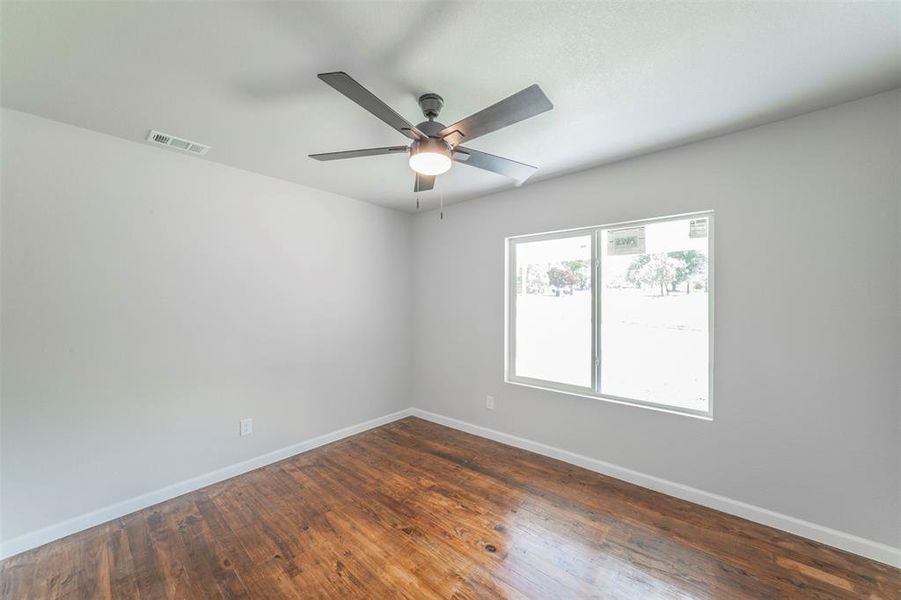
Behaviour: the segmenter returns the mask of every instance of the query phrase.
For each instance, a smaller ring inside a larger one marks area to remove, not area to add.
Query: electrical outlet
[[[493,396],[489,395],[487,396],[486,397],[486,409],[490,410],[494,410],[494,403],[495,399]]]
[[[252,418],[246,418],[240,420],[240,436],[247,436],[253,434],[253,423]]]

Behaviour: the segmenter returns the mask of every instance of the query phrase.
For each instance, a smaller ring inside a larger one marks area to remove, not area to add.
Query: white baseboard
[[[416,408],[409,408],[335,431],[123,501],[11,539],[0,545],[0,559],[5,558],[190,492],[350,436],[412,415],[426,420],[556,459],[685,500],[772,527],[900,568],[901,564],[901,549],[799,519],[759,507],[534,441]]]
[[[22,535],[0,544],[0,560],[58,539],[115,519],[159,503],[270,464],[411,415],[413,410],[409,408],[344,428],[259,456],[132,498],[102,508]]]
[[[778,529],[880,562],[901,568],[901,549],[833,529],[719,495],[629,469],[541,443],[413,407],[411,415],[442,425],[579,466],[587,469],[764,525]]]

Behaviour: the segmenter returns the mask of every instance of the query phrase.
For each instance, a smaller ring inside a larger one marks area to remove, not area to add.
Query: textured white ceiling
[[[316,72],[345,70],[415,124],[422,120],[415,98],[426,90],[442,94],[446,103],[440,121],[449,124],[535,82],[540,84],[555,105],[555,110],[471,142],[471,147],[539,166],[536,180],[806,112],[901,85],[901,3],[533,3],[308,2],[178,3],[2,2],[2,105],[137,141],[152,127],[213,146],[207,159],[404,210],[414,207],[413,176],[402,155],[322,163],[306,158],[309,153],[402,144],[406,139],[315,78]],[[505,178],[458,164],[422,197],[433,204],[443,192],[446,204],[512,186]]]

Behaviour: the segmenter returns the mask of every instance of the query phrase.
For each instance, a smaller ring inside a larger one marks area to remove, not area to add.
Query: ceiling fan
[[[320,73],[319,78],[413,141],[408,147],[404,145],[315,154],[309,157],[322,161],[388,154],[409,154],[409,165],[415,172],[414,193],[434,189],[436,176],[448,171],[454,161],[510,177],[521,184],[535,171],[536,167],[462,146],[463,143],[552,109],[553,105],[536,83],[486,108],[447,127],[436,120],[444,104],[443,98],[436,93],[426,93],[419,97],[418,103],[427,120],[414,126],[346,73],[342,72]]]

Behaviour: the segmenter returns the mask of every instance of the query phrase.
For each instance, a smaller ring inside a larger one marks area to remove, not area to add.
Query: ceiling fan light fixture
[[[434,176],[448,172],[452,165],[451,150],[448,144],[440,139],[430,138],[426,140],[414,142],[411,147],[409,162],[410,168],[421,175]]]
[[[411,168],[418,173],[422,175],[434,176],[442,174],[446,172],[450,169],[452,162],[450,158],[444,154],[431,152],[423,152],[411,155],[409,162]]]

